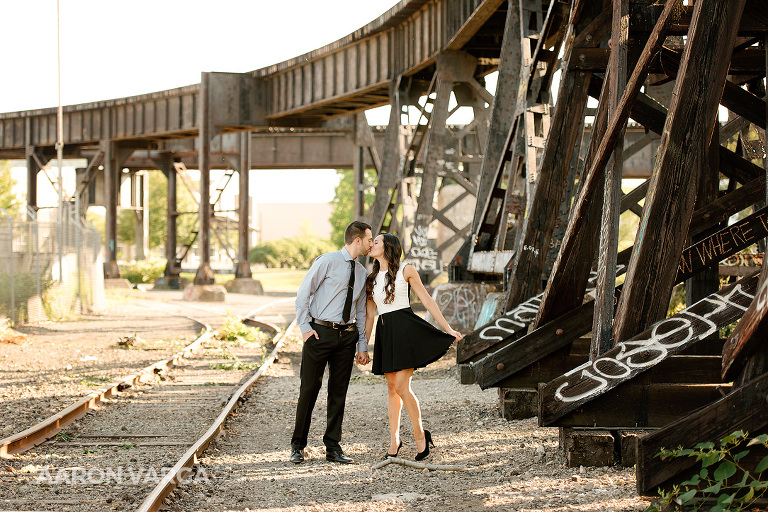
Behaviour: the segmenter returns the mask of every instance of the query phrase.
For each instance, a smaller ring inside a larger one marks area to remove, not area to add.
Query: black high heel
[[[385,455],[384,459],[397,457],[399,451],[403,444],[402,440],[401,440],[398,446],[395,454],[390,454],[388,451]]]
[[[435,447],[434,443],[433,443],[431,434],[428,430],[424,430],[425,438],[425,447],[424,451],[420,452],[419,451],[415,457],[415,460],[418,461],[422,460],[428,456],[430,452],[429,446]]]

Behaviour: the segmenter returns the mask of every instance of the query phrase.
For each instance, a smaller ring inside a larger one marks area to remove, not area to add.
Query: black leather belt
[[[313,319],[310,321],[319,325],[342,331],[351,331],[356,325],[355,323],[345,324],[335,323],[317,319]]]

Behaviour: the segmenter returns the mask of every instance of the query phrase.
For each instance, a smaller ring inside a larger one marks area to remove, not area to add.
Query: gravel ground
[[[324,387],[314,413],[307,462],[297,466],[287,462],[299,383],[300,339],[293,337],[265,377],[253,390],[204,458],[194,481],[177,489],[170,499],[171,510],[202,511],[290,510],[334,511],[339,510],[432,510],[643,511],[650,503],[636,495],[633,470],[620,468],[567,468],[558,448],[558,429],[537,427],[536,420],[506,421],[499,416],[496,391],[458,384],[455,373],[455,350],[428,368],[416,371],[413,387],[420,400],[426,428],[432,430],[436,446],[427,463],[465,466],[462,472],[426,471],[393,464],[373,471],[388,447],[385,380],[369,373],[370,366],[355,369],[349,391],[342,446],[357,464],[342,465],[325,462],[322,441],[326,407]],[[217,328],[226,316],[245,314],[279,297],[227,295],[227,303],[184,303],[177,292],[124,293],[111,295],[110,309],[104,316],[24,328],[27,338],[15,344],[0,343],[0,427],[7,436],[67,405],[98,386],[168,356],[194,337],[199,325],[175,315],[188,314]],[[0,465],[0,496],[6,497],[10,488],[18,497],[20,480],[16,472],[26,466],[36,470],[53,463],[21,458]],[[260,312],[258,318],[285,326],[293,317],[293,305],[289,298]],[[131,510],[137,506],[130,485],[105,498],[102,509]],[[416,452],[407,412],[403,411],[401,458],[412,459]],[[51,498],[45,510],[81,510],[70,496],[58,501]],[[78,466],[85,448],[79,452],[54,456],[56,466]],[[117,339],[135,333],[144,340],[137,348],[127,350],[117,347]],[[124,465],[148,464],[167,465],[166,461],[134,461],[120,450]],[[86,418],[71,432],[83,434],[94,419]],[[229,347],[229,351],[246,358],[249,347]],[[34,452],[34,457],[44,456],[43,445]],[[168,456],[177,453],[175,448],[166,450]],[[12,508],[25,504],[22,497]],[[123,400],[137,398],[127,393]],[[209,352],[223,349],[209,346]]]
[[[651,503],[636,496],[634,470],[619,468],[567,468],[558,448],[558,429],[538,427],[535,418],[512,422],[501,419],[497,404],[497,391],[459,385],[454,373],[455,350],[428,368],[415,372],[413,387],[421,402],[425,426],[432,431],[437,446],[427,461],[434,464],[460,465],[468,469],[462,472],[429,471],[391,464],[378,470],[371,470],[387,450],[389,439],[386,415],[386,387],[383,378],[369,374],[369,367],[356,369],[349,389],[342,446],[357,461],[353,466],[325,462],[322,440],[326,414],[325,384],[314,412],[307,461],[299,466],[287,461],[299,382],[300,340],[289,344],[262,384],[252,391],[247,402],[228,424],[228,432],[204,458],[202,471],[210,477],[177,489],[171,502],[171,510],[198,511],[298,510],[315,511],[469,510],[570,511],[642,511]],[[401,432],[404,443],[400,456],[411,461],[416,452],[409,420],[404,409]]]
[[[207,430],[236,385],[257,366],[266,350],[265,343],[272,337],[265,334],[257,341],[224,341],[215,338],[204,343],[204,349],[148,384],[134,387],[107,400],[76,423],[67,427],[53,439],[0,464],[0,507],[9,510],[28,510],[30,506],[47,510],[68,510],[81,512],[134,509],[157,483],[165,468],[170,468],[186,450]],[[29,326],[19,329],[29,334],[17,343],[0,347],[16,367],[23,368],[25,359],[42,357],[27,363],[24,385],[18,385],[8,376],[4,393],[20,395],[13,406],[21,413],[33,409],[25,418],[33,423],[75,401],[77,396],[93,390],[87,385],[93,383],[99,386],[167,356],[195,337],[200,328],[200,323],[178,316],[183,313],[206,317],[216,327],[234,312],[244,314],[255,309],[252,298],[217,307],[210,304],[201,316],[197,304],[163,304],[162,295],[154,295],[155,302],[129,297],[114,297],[112,312],[106,315],[74,322]],[[256,301],[262,305],[260,318],[282,323],[291,315],[292,306],[285,301],[274,304],[276,297],[262,297]],[[128,351],[115,344],[121,329],[130,328],[142,338]],[[71,383],[71,375],[79,376],[84,370],[72,367],[78,353],[96,354],[88,362],[88,377]],[[23,428],[15,410],[8,425],[15,433]],[[172,343],[167,337],[187,330],[190,334]],[[62,390],[71,391],[73,396],[63,395]],[[62,372],[65,363],[70,369]]]
[[[98,388],[172,355],[197,337],[204,322],[217,329],[227,316],[244,315],[257,308],[281,301],[258,312],[259,319],[285,325],[293,318],[293,303],[279,295],[251,296],[228,294],[226,303],[202,304],[181,301],[181,292],[114,291],[108,293],[108,309],[103,315],[82,317],[77,320],[26,325],[17,327],[22,336],[8,337],[15,343],[0,343],[0,438],[19,432],[69,405]],[[126,350],[117,345],[119,338],[136,335],[139,340]]]

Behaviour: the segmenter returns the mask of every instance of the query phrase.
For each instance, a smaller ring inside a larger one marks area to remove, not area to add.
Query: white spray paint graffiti
[[[464,327],[472,325],[479,313],[480,302],[474,285],[470,286],[461,285],[456,287],[438,289],[436,301],[442,313],[448,322],[453,326],[460,326]]]
[[[525,328],[533,321],[534,321],[543,297],[543,292],[520,304],[497,319],[491,324],[485,327],[480,331],[479,336],[482,339],[492,341],[500,341],[512,334],[516,333]],[[593,296],[597,273],[592,271],[588,280],[588,287],[585,293],[588,296]],[[625,267],[621,264],[617,270],[617,274],[623,272]]]
[[[605,356],[583,364],[566,373],[563,377],[572,377],[556,388],[554,399],[563,402],[575,402],[596,395],[609,386],[609,382],[626,378],[656,364],[666,358],[670,351],[687,343],[695,336],[699,339],[704,338],[718,330],[718,324],[712,319],[729,309],[735,308],[745,312],[754,296],[743,289],[741,285],[737,285],[725,295],[713,294],[696,304],[705,303],[712,307],[701,314],[694,313],[690,308],[656,324],[645,334],[619,344]],[[570,388],[575,387],[579,390],[583,390],[586,384],[589,389],[579,392]]]
[[[415,225],[411,237],[411,245],[406,262],[411,264],[418,272],[439,272],[441,267],[437,251],[428,246],[428,226],[420,225]],[[420,218],[425,216],[419,215]]]

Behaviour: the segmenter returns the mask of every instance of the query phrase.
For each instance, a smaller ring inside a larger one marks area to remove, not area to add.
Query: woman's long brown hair
[[[388,269],[386,274],[385,295],[384,303],[389,304],[393,302],[394,298],[394,285],[399,266],[402,253],[402,247],[400,241],[397,236],[387,233],[383,233],[384,257],[388,264]],[[368,297],[372,298],[374,282],[380,270],[380,264],[378,260],[374,260],[372,271],[368,276],[366,282],[366,292]]]

